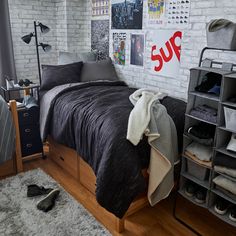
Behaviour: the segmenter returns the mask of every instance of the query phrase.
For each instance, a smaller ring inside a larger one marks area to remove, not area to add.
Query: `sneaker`
[[[33,197],[43,195],[50,193],[53,189],[49,188],[44,188],[44,187],[33,184],[34,185],[31,185],[27,186],[27,197]]]
[[[234,206],[234,207],[230,209],[229,218],[231,220],[235,222],[236,222],[236,206]]]
[[[219,214],[222,215],[224,215],[227,211],[229,205],[228,202],[223,199],[218,199],[214,207],[214,211]]]
[[[194,200],[198,203],[202,204],[206,202],[206,193],[205,189],[198,189],[200,190],[196,190],[198,191],[196,192]]]
[[[39,202],[37,203],[37,207],[38,209],[43,211],[46,212],[50,211],[54,206],[55,205],[55,201],[58,196],[60,192],[60,190],[56,189],[54,190],[53,190],[43,199]]]
[[[185,189],[185,194],[190,197],[192,197],[196,191],[196,186],[192,183],[190,182],[186,184]]]

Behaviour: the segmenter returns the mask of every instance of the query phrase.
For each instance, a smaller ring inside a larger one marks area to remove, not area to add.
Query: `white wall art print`
[[[174,78],[178,76],[179,72],[180,65],[181,47],[182,32],[177,30],[157,30],[150,33],[150,37],[152,41],[151,48],[151,69],[153,74],[168,77]]]

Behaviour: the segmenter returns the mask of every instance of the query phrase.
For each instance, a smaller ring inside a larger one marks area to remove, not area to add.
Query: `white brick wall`
[[[28,78],[34,81],[38,81],[38,75],[36,53],[34,39],[34,37],[29,45],[25,44],[21,39],[22,36],[34,31],[33,21],[37,20],[50,27],[51,31],[44,35],[39,35],[39,42],[49,43],[52,47],[51,53],[44,53],[40,47],[39,49],[40,53],[41,63],[53,64],[57,59],[57,40],[55,18],[56,11],[54,1],[44,0],[39,1],[37,0],[9,0],[10,18],[11,18],[12,32],[14,52],[17,75],[18,79]]]
[[[42,63],[56,63],[58,50],[79,51],[85,51],[90,50],[91,38],[91,2],[84,0],[43,0],[39,1],[33,0],[9,0],[12,25],[12,30],[14,43],[15,57],[18,77],[25,76],[34,79],[37,75],[36,58],[34,44],[27,45],[22,42],[20,37],[25,34],[31,32],[32,28],[32,22],[35,18],[52,27],[52,31],[45,37],[44,42],[48,42],[52,44],[53,48],[52,52],[46,54],[41,52]],[[145,59],[146,63],[144,68],[129,66],[128,60],[126,66],[115,66],[121,78],[125,80],[128,84],[139,87],[157,87],[173,96],[186,99],[190,68],[197,66],[201,49],[206,46],[206,36],[205,29],[206,23],[212,19],[221,18],[225,18],[236,22],[236,0],[191,0],[190,23],[189,28],[183,31],[181,63],[180,74],[175,78],[170,78],[152,75],[150,67],[150,41],[148,32],[154,30],[147,23],[147,1],[144,1],[144,22],[142,31],[136,31],[130,30],[121,32],[127,32],[128,36],[127,43],[127,59],[129,60],[129,37],[130,33],[140,32],[147,33],[146,51]],[[226,61],[236,61],[236,53],[227,53],[227,54],[216,52],[214,53],[210,52],[205,55],[208,57]],[[110,53],[112,53],[112,41],[110,37]]]
[[[44,35],[39,34],[39,42],[43,42],[52,45],[52,50],[46,54],[41,48],[39,48],[41,64],[57,64],[58,58],[58,51],[83,51],[90,50],[90,24],[88,19],[87,19],[90,14],[87,7],[87,1],[75,0],[9,0],[9,4],[13,41],[16,70],[18,79],[27,78],[36,82],[38,82],[38,75],[37,62],[34,38],[32,38],[32,42],[28,45],[21,40],[21,37],[33,31],[33,21],[37,20],[50,27],[51,31]]]

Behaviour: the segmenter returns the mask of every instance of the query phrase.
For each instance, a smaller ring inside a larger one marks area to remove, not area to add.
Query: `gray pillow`
[[[66,52],[59,52],[59,59],[58,64],[61,65],[77,62],[81,61],[85,62],[90,61],[96,61],[97,57],[97,55],[93,52],[74,53]]]
[[[42,77],[41,90],[49,90],[56,86],[68,83],[73,83],[80,82],[81,72],[83,66],[83,62],[76,62],[78,63],[74,63],[65,65],[42,65]]]
[[[93,62],[85,62],[82,69],[81,80],[81,82],[93,81],[98,80],[108,80],[115,81],[119,80],[113,64],[111,58],[107,58],[109,59]]]

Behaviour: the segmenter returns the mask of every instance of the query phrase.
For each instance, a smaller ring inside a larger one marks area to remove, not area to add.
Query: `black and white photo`
[[[91,23],[91,49],[97,51],[99,60],[107,58],[109,55],[109,20],[92,20]]]
[[[112,0],[111,3],[112,4],[111,9],[112,29],[142,29],[143,13],[143,1],[141,0]]]

